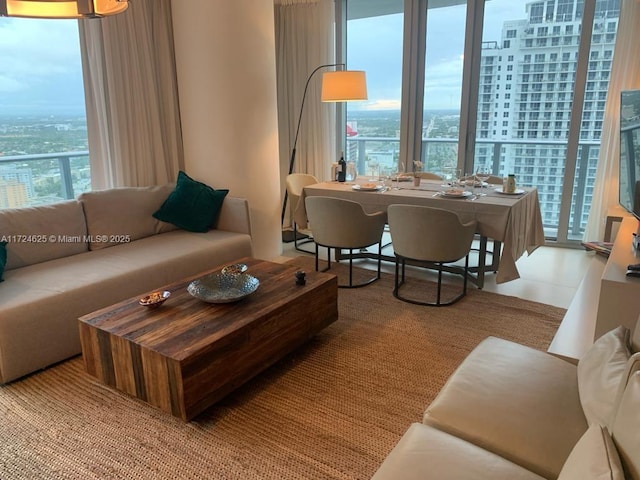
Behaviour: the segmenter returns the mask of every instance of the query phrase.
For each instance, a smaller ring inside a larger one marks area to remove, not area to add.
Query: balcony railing
[[[503,176],[510,172],[517,175],[519,184],[525,186],[533,186],[538,187],[544,227],[549,237],[557,237],[561,197],[564,180],[564,172],[566,139],[519,139],[499,140],[479,137],[476,141],[476,161],[483,156],[491,166],[494,175]],[[595,180],[595,168],[599,146],[599,141],[581,141],[574,179],[573,199],[568,232],[569,239],[577,240],[581,239],[585,228],[591,201],[592,188]],[[399,139],[395,137],[347,137],[347,161],[355,161],[359,176],[372,174],[371,159],[387,157],[390,161],[378,162],[378,173],[381,163],[393,170],[397,167],[397,162],[399,155]],[[422,140],[423,163],[425,169],[437,173],[448,167],[455,167],[457,163],[458,138],[430,138]],[[529,147],[530,152],[524,152],[519,158],[515,158],[515,150],[518,146]],[[549,150],[543,160],[540,151],[543,147]],[[558,150],[558,155],[552,155],[551,149]],[[484,146],[486,154],[480,153]]]
[[[0,156],[0,207],[14,207],[46,203],[58,200],[73,199],[78,194],[90,188],[89,161],[89,151],[78,151],[38,154]],[[8,186],[16,186],[20,186],[25,194],[14,198],[14,202],[9,201],[7,192]],[[43,186],[39,184],[46,180],[53,191],[42,193],[36,192]],[[72,165],[75,160],[77,165]]]
[[[478,138],[476,142],[476,158],[480,157],[479,148],[486,148],[487,163],[491,164],[494,175],[504,175],[513,171],[518,177],[519,185],[538,187],[545,230],[553,237],[558,228],[557,220],[560,208],[560,200],[564,176],[564,152],[566,140],[537,140],[521,139],[499,140]],[[2,195],[3,185],[10,183],[25,183],[27,192],[32,192],[26,200],[25,205],[31,205],[75,198],[81,192],[90,189],[90,179],[88,169],[89,151],[74,151],[44,154],[18,155],[0,157],[0,208],[19,205],[7,205]],[[573,198],[569,229],[569,238],[580,239],[584,230],[591,202],[592,187],[595,179],[595,159],[600,143],[596,141],[581,141],[574,182]],[[374,157],[391,157],[389,162],[379,162],[396,169],[399,155],[399,139],[395,137],[357,137],[347,137],[347,161],[355,161],[358,175],[370,175]],[[429,138],[422,141],[423,159],[425,169],[437,172],[457,164],[457,138]],[[557,157],[547,156],[549,163],[545,164],[539,159],[526,153],[519,159],[506,157],[507,165],[505,165],[505,149],[514,148],[519,145],[540,148],[558,149],[560,153]],[[53,195],[39,195],[35,192],[37,184],[43,177],[49,178],[57,192]],[[556,169],[554,173],[540,173],[542,169]],[[536,178],[544,178],[544,182],[536,182]],[[530,172],[532,164],[536,170]],[[528,177],[534,181],[527,182]]]

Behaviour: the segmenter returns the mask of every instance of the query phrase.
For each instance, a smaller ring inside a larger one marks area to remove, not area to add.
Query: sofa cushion
[[[230,190],[216,190],[205,184],[194,180],[181,171],[178,176],[176,187],[159,209],[152,215],[156,218],[175,225],[182,229],[194,232],[206,232],[216,223],[225,197]]]
[[[46,366],[80,353],[78,318],[85,314],[209,269],[251,255],[251,239],[249,235],[216,230],[201,234],[175,230],[159,235],[154,235],[131,242],[5,272],[5,281],[0,288],[0,303],[2,310],[0,317],[0,382],[7,382]]]
[[[558,480],[625,480],[623,471],[618,453],[611,437],[606,428],[593,423],[581,438],[572,451],[558,476]]]
[[[625,326],[620,326],[598,338],[579,361],[577,371],[580,400],[586,417],[589,424],[598,424],[609,427],[618,389],[625,367],[630,356],[629,346],[629,331]]]
[[[81,204],[75,200],[71,200],[48,205],[0,210],[0,239],[7,240],[7,261],[5,270],[10,270],[58,258],[64,257],[88,251],[86,240],[87,232],[84,215]]]
[[[2,241],[1,243],[0,241],[0,282],[4,281],[3,276],[7,258],[7,252],[6,247],[7,243],[6,241]]]
[[[160,233],[175,230],[176,226],[156,220],[152,215],[165,200],[174,188],[173,184],[167,184],[162,186],[144,187],[126,187],[97,191],[85,192],[78,197],[84,208],[90,242],[88,247],[92,250],[97,250],[122,243],[126,243]]]
[[[612,436],[627,476],[628,480],[640,480],[640,441],[640,371],[636,371],[629,379],[627,383],[615,416],[612,432]]]
[[[483,341],[469,354],[450,378],[425,413],[424,422],[486,449],[544,477],[555,480],[573,447],[588,428],[580,403],[577,385],[576,366],[552,355],[499,338],[489,337]]]
[[[422,424],[413,423],[384,461],[371,480],[485,480],[505,479],[514,480],[543,480],[541,477],[492,453],[454,436]]]
[[[633,353],[637,353],[640,352],[640,315],[638,319],[636,322],[631,339],[631,349]]]

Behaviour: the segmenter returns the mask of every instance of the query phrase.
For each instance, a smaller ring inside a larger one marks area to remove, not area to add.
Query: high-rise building
[[[20,184],[24,185],[27,198],[31,198],[35,196],[33,177],[33,173],[30,168],[7,166],[0,166],[0,182],[4,181],[7,184]]]
[[[477,124],[476,164],[497,165],[500,174],[515,173],[520,184],[537,186],[545,225],[558,225],[566,154],[582,20],[583,0],[546,0],[529,2],[526,7],[527,18],[504,22],[500,41],[484,42],[482,51]],[[574,191],[569,233],[580,237],[587,220],[598,158],[601,132],[619,14],[619,0],[597,0],[594,26],[590,51],[583,113],[580,128],[580,144],[575,178],[581,176],[587,181],[574,183],[585,187],[583,192]]]
[[[0,208],[15,208],[22,207],[27,205],[27,198],[28,200],[26,185],[22,183],[14,182],[8,182],[0,179]]]

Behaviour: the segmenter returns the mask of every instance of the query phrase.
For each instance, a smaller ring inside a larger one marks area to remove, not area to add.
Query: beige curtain
[[[119,186],[143,186],[168,183],[175,180],[179,169],[183,168],[183,151],[178,100],[170,0],[135,0],[126,12],[112,17],[80,21],[80,34],[85,90],[92,183],[94,190]]]
[[[279,140],[280,156],[281,191],[284,196],[284,180],[287,175],[299,117],[304,88],[310,74],[320,65],[335,63],[335,8],[333,0],[275,0],[275,27]],[[296,149],[294,172],[313,174],[321,180],[328,180],[332,162],[337,161],[335,157],[335,104],[320,102],[322,72],[334,70],[334,68],[326,68],[317,72],[309,84]],[[290,214],[284,218],[286,227],[290,222]]]
[[[635,32],[640,31],[640,2],[636,0],[622,0],[621,9],[605,112],[601,141],[601,145],[590,212],[584,236],[585,241],[603,240],[604,236],[604,230],[607,213],[610,208],[618,205],[618,192],[620,138],[619,134],[620,124],[620,91],[640,88],[640,58],[638,54],[638,39]]]

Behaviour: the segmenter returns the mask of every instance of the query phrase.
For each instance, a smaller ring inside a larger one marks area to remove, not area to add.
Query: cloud
[[[59,107],[84,108],[84,99],[78,28],[77,20],[45,20],[2,17],[0,21],[0,59],[2,66],[0,77],[0,111],[4,112],[30,109],[34,106],[45,114],[48,106]]]
[[[350,105],[350,109],[365,110],[400,110],[400,100],[374,100],[362,103]]]

